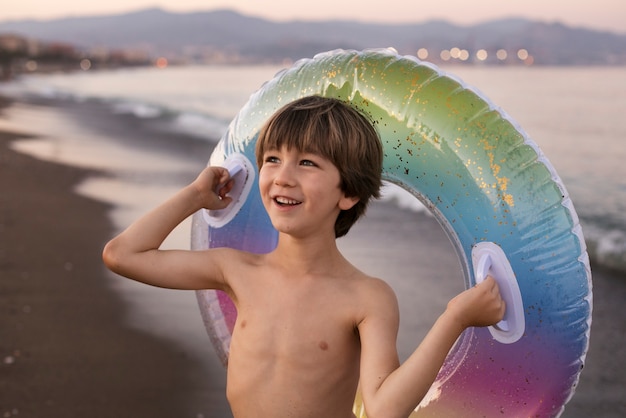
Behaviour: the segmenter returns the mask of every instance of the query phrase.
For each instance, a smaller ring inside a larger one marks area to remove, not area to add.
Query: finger
[[[493,294],[498,294],[500,293],[499,286],[496,280],[494,278],[493,280],[493,284],[491,288],[491,290]]]
[[[479,283],[476,284],[475,287],[482,286],[480,287],[484,287],[487,289],[492,289],[493,287],[493,283],[495,283],[495,279],[492,276],[488,275],[487,275],[484,280]]]
[[[215,167],[214,175],[213,180],[214,187],[213,189],[221,198],[227,194],[231,190],[233,185],[233,181],[230,177],[229,171],[222,167]]]
[[[232,201],[232,198],[228,196],[223,196],[225,197],[220,197],[220,198],[219,202],[221,207],[218,209],[223,209],[227,207]]]
[[[234,184],[234,182],[231,178],[224,183],[221,183],[218,187],[218,193],[220,197],[220,198],[224,198],[232,189]]]
[[[216,176],[217,179],[219,184],[225,184],[229,181],[230,177],[228,170],[223,167],[216,167],[217,171]]]
[[[503,317],[504,318],[506,311],[506,302],[503,300],[501,300],[501,305],[499,311],[499,317],[501,321]]]

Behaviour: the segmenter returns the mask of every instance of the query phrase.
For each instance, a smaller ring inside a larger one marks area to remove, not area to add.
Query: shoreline
[[[180,344],[129,324],[128,315],[131,308],[114,286],[100,259],[101,248],[116,229],[109,216],[111,205],[82,196],[74,190],[83,180],[101,175],[96,171],[37,159],[11,150],[7,144],[25,135],[4,131],[0,128],[0,231],[0,313],[0,414],[18,412],[20,417],[115,416],[150,417],[225,417],[229,414],[218,408],[224,400],[223,384]],[[579,386],[562,416],[566,418],[598,417],[615,418],[626,415],[626,402],[623,397],[626,380],[624,373],[626,337],[622,332],[626,325],[623,303],[626,298],[626,283],[622,274],[592,265],[594,285],[594,307],[590,349]],[[111,130],[130,147],[140,148],[150,144],[136,126],[112,125],[113,117],[70,107],[56,106],[94,131]],[[167,152],[190,156],[191,161],[202,161],[209,152],[205,141],[196,145],[185,140],[180,146],[168,145]],[[433,243],[417,244],[415,250],[432,260],[432,266],[421,263],[419,267],[425,275],[440,272],[437,265],[450,260],[432,248]],[[207,356],[216,358],[207,339]],[[414,215],[402,211],[402,219],[410,219]],[[364,231],[361,239],[366,240],[373,234]],[[439,228],[424,224],[427,232]],[[2,102],[0,98],[0,120],[2,116]],[[357,239],[359,232],[350,235]],[[50,132],[49,138],[59,134]]]
[[[184,359],[178,359],[176,351],[150,336],[122,325],[125,308],[112,294],[97,257],[111,230],[106,218],[107,206],[67,191],[88,174],[81,170],[40,161],[13,151],[7,147],[9,141],[25,137],[0,131],[0,146],[3,154],[0,184],[3,194],[1,221],[4,246],[0,262],[3,279],[0,349],[4,379],[0,379],[0,411],[27,416],[67,417],[72,416],[108,417],[117,415],[174,417],[181,402],[176,392],[164,397],[158,392],[167,390],[167,386],[184,384]]]
[[[100,259],[102,247],[115,231],[109,216],[110,205],[78,194],[74,190],[78,183],[100,172],[41,160],[12,150],[9,144],[32,136],[0,129],[0,233],[0,362],[0,412],[1,416],[39,417],[74,417],[109,418],[114,416],[143,417],[224,417],[228,415],[211,412],[224,395],[213,388],[224,383],[213,383],[184,348],[128,323],[129,307],[113,288],[110,277]],[[0,119],[3,107],[12,103],[0,100]]]

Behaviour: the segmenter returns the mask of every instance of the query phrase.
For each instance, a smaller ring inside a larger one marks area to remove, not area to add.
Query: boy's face
[[[268,150],[262,157],[263,164],[259,176],[259,186],[262,200],[274,226],[278,231],[296,236],[304,236],[322,232],[334,235],[334,225],[340,211],[349,209],[359,200],[353,197],[346,197],[340,187],[340,173],[333,163],[319,155],[283,147],[278,150]]]

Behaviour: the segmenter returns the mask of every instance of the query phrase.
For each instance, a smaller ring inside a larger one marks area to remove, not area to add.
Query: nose
[[[295,185],[295,167],[290,163],[284,160],[280,165],[276,171],[274,179],[274,184],[284,187],[289,187]]]

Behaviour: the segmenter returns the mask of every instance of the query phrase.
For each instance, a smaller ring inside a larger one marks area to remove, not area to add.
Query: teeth
[[[275,199],[277,203],[285,205],[296,205],[300,203],[301,202],[283,197],[276,197]]]

